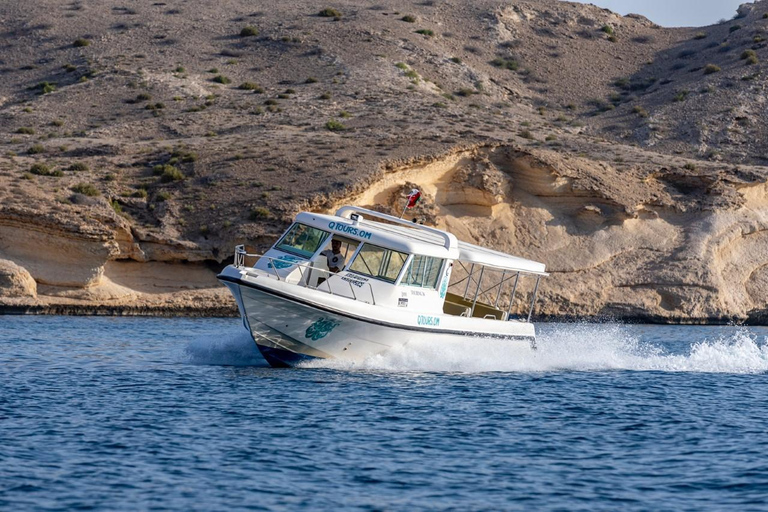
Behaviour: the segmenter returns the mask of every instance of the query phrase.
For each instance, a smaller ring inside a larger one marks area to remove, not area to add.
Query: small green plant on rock
[[[78,162],[71,164],[68,168],[69,171],[80,172],[84,172],[89,171],[89,166],[85,163],[81,162]]]
[[[346,130],[346,128],[344,124],[337,120],[330,120],[325,124],[325,128],[331,131],[342,131]]]
[[[250,220],[261,220],[269,218],[271,214],[270,210],[264,207],[255,207],[251,212],[249,216]]]
[[[331,8],[324,8],[318,12],[318,16],[321,17],[339,18],[343,15],[342,14],[341,12],[335,9]]]
[[[519,69],[519,65],[517,61],[512,58],[496,57],[489,63],[495,67],[512,71],[516,71]]]
[[[95,187],[91,184],[83,183],[79,183],[71,188],[73,192],[82,194],[91,197],[95,197],[100,195],[100,191]]]
[[[249,82],[242,82],[238,87],[238,89],[245,90],[254,91],[254,93],[263,93],[264,91],[263,87],[255,83]]]

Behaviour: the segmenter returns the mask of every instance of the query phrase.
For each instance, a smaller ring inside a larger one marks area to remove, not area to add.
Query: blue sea
[[[539,324],[538,351],[522,354],[497,341],[456,343],[442,346],[412,346],[356,364],[325,362],[298,369],[270,369],[237,319],[176,319],[0,316],[0,510],[11,510],[676,510],[768,510],[768,328]]]

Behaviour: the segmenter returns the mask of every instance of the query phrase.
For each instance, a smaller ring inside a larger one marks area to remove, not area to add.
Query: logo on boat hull
[[[305,261],[294,256],[285,255],[287,256],[282,256],[276,259],[271,259],[268,263],[267,267],[270,268],[283,269],[288,268],[292,266],[297,263]]]
[[[418,315],[417,320],[418,325],[433,326],[439,326],[440,321],[439,317],[427,316],[422,315]]]
[[[307,328],[304,337],[316,341],[328,335],[337,326],[342,322],[329,318],[321,317]]]

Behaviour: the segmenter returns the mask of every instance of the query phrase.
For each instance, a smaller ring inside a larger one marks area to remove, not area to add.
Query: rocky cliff
[[[427,199],[416,214],[464,239],[545,262],[552,275],[542,285],[539,312],[551,318],[600,317],[676,322],[765,321],[768,308],[768,205],[764,67],[768,6],[762,1],[742,7],[732,21],[696,29],[664,29],[635,14],[623,17],[597,7],[556,1],[398,2],[380,5],[346,1],[320,6],[314,3],[168,1],[148,3],[38,1],[0,6],[4,29],[0,89],[0,130],[6,134],[0,159],[0,305],[7,311],[143,314],[233,314],[233,304],[214,276],[240,242],[257,251],[267,247],[298,210],[330,211],[343,203],[398,209],[404,189],[419,185]]]

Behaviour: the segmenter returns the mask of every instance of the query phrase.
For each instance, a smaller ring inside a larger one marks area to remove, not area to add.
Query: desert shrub
[[[601,31],[609,35],[614,35],[614,31],[613,27],[607,24],[601,28]]]
[[[132,193],[131,196],[136,198],[140,198],[144,199],[147,198],[148,194],[146,189],[140,188]]]
[[[684,165],[684,169],[689,170],[696,170],[696,168],[697,168],[695,164],[691,162],[689,162]]]
[[[331,131],[342,131],[346,130],[346,128],[344,124],[339,121],[335,120],[331,119],[333,120],[329,120],[325,125],[325,128]]]
[[[56,84],[45,81],[38,84],[37,83],[36,89],[38,89],[40,95],[41,94],[47,94],[52,92],[56,90]]]
[[[319,96],[319,99],[324,100],[329,100],[333,97],[332,96],[329,92],[325,92]]]
[[[69,63],[62,66],[62,68],[68,73],[76,71],[77,67]]]
[[[271,214],[270,210],[264,207],[255,207],[251,212],[249,216],[250,220],[260,220],[269,218]]]
[[[477,93],[474,89],[464,88],[463,88],[458,90],[455,94],[458,96],[464,97],[468,97],[473,95]]]
[[[641,106],[636,106],[633,108],[633,112],[639,115],[641,118],[645,118],[649,117],[649,114],[646,109]]]
[[[28,148],[27,153],[30,154],[40,154],[45,152],[45,147],[40,144],[35,144]]]
[[[231,81],[228,77],[221,75],[217,75],[211,80],[217,83],[223,84],[227,84],[231,83]]]
[[[339,117],[344,118],[350,118],[351,116],[352,115],[348,112],[346,111],[342,111],[339,113]]]
[[[417,20],[416,19],[414,16],[409,15],[406,15],[402,17],[401,20],[409,23],[413,23]]]
[[[462,60],[458,57],[454,57],[450,58],[451,61],[457,64],[461,64],[462,62]]]
[[[420,30],[416,30],[415,33],[427,36],[428,37],[432,37],[434,36],[434,32],[432,30],[426,29],[418,29]]]
[[[414,70],[410,69],[404,72],[404,76],[408,77],[409,78],[415,82],[418,82],[419,78],[419,77],[418,73]]]
[[[91,184],[83,183],[79,183],[71,188],[73,192],[82,194],[91,197],[95,197],[100,195],[100,191],[95,187]]]
[[[76,47],[85,47],[90,45],[90,41],[86,39],[82,38],[78,38],[73,42],[73,46]]]
[[[325,8],[318,12],[318,16],[321,17],[341,18],[342,14],[341,12],[335,9],[331,8]]]
[[[695,56],[697,52],[694,50],[688,49],[682,51],[678,54],[678,58],[685,59]]]
[[[26,134],[31,135],[35,134],[35,130],[33,128],[29,127],[21,127],[17,129],[15,133],[22,134]]]
[[[30,167],[29,171],[31,174],[45,176],[49,176],[51,172],[50,168],[47,164],[41,163],[35,163]]]
[[[174,70],[174,72],[179,73],[185,73],[186,70],[185,69],[183,66],[177,66]]]
[[[741,25],[737,25],[739,24],[735,25],[734,25],[729,28],[729,32],[732,33],[741,29],[742,28]]]
[[[714,64],[707,64],[704,69],[704,74],[709,75],[709,74],[713,74],[721,71],[720,67]]]
[[[56,119],[50,122],[52,126],[60,127],[64,125],[64,120],[60,119]]]
[[[137,95],[136,100],[137,102],[144,101],[148,101],[152,99],[152,96],[148,93],[141,93]]]
[[[762,17],[764,19],[768,19],[768,13],[764,13]]]
[[[212,68],[207,71],[209,73],[215,74],[219,72],[218,68]]]
[[[519,65],[517,61],[511,58],[495,57],[490,63],[492,66],[513,71],[517,71],[519,69]]]
[[[677,102],[681,102],[685,100],[689,94],[689,90],[683,90],[678,92],[677,92],[673,98],[673,101]]]
[[[81,162],[77,162],[72,164],[68,167],[68,171],[81,172],[89,171],[89,166],[85,163]]]
[[[441,102],[436,102],[432,104],[433,107],[440,108],[446,108],[449,106],[445,103]]]
[[[239,89],[244,90],[248,90],[253,91],[256,93],[263,93],[264,91],[263,87],[255,83],[249,82],[242,82],[238,87]]]
[[[269,99],[265,101],[264,100],[264,105],[273,106],[279,105],[279,103],[277,100],[273,99]]]
[[[534,139],[534,137],[531,131],[529,130],[522,130],[519,132],[519,136],[526,139]]]
[[[396,67],[402,70],[406,70],[409,69],[408,65],[402,62],[399,62],[395,64]]]
[[[259,33],[258,29],[252,26],[245,26],[240,32],[240,36],[242,37],[246,37],[257,36]]]
[[[704,32],[698,32],[694,35],[694,39],[699,40],[703,39],[707,37],[707,34]]]
[[[308,77],[305,81],[306,84],[309,84],[318,82],[317,78],[313,77]]]
[[[170,165],[165,165],[162,173],[160,177],[160,181],[164,183],[174,182],[183,180],[185,177],[183,173],[179,169],[174,166]]]
[[[756,55],[750,55],[746,60],[746,64],[749,65],[754,65],[758,64],[759,61]]]
[[[114,199],[113,199],[109,201],[110,205],[115,213],[120,214],[124,213],[122,207],[118,201]]]
[[[297,92],[293,89],[289,88],[284,91],[285,94],[294,94]]]
[[[159,202],[163,202],[171,198],[171,194],[169,192],[165,191],[161,191],[156,194],[155,199]]]

